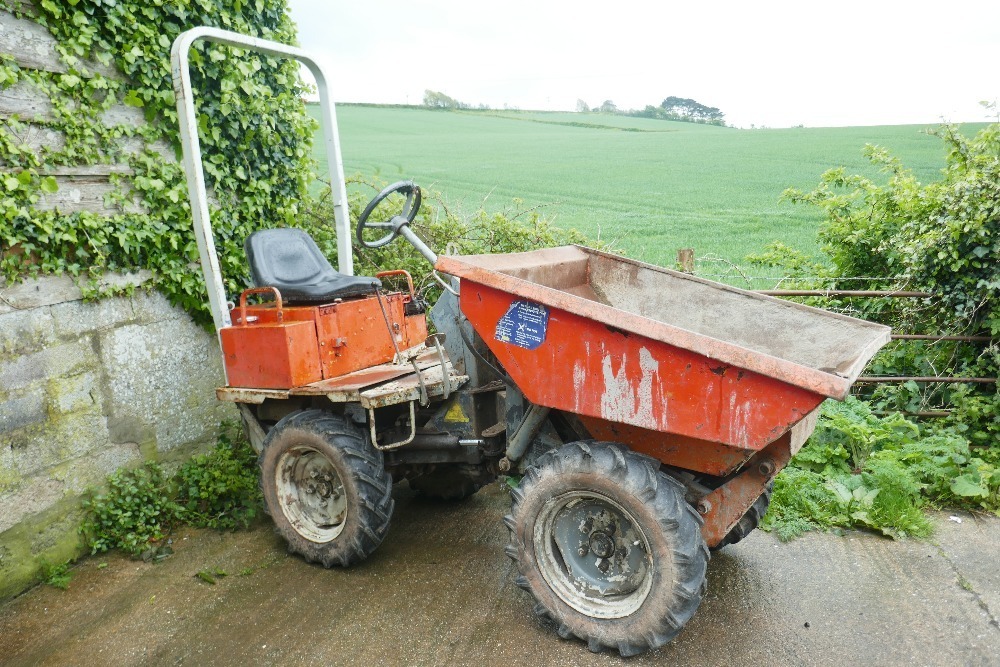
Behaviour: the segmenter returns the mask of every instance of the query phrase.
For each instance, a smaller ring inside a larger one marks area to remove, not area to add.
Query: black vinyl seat
[[[349,276],[336,271],[320,251],[313,239],[305,231],[296,228],[260,229],[246,239],[244,246],[254,284],[258,287],[272,286],[278,289],[285,301],[292,303],[319,303],[374,294],[381,286],[381,281],[374,277]]]

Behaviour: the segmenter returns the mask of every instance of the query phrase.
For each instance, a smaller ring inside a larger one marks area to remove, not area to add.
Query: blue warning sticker
[[[533,351],[545,341],[549,316],[548,309],[543,305],[525,301],[514,301],[506,313],[499,321],[496,326],[495,339],[499,341],[512,344]]]

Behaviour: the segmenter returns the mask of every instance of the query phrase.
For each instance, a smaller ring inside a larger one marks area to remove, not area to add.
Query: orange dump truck
[[[813,431],[817,407],[827,398],[842,400],[873,354],[889,340],[889,328],[577,246],[498,255],[438,256],[409,228],[420,206],[420,189],[410,181],[394,184],[376,196],[358,219],[354,235],[361,246],[378,247],[403,236],[434,265],[443,292],[430,311],[406,273],[390,270],[372,277],[353,276],[350,229],[335,124],[320,66],[295,48],[202,27],[180,36],[172,49],[175,87],[196,235],[227,376],[216,396],[238,406],[251,441],[260,453],[261,483],[268,511],[290,550],[325,566],[349,566],[369,557],[387,536],[394,506],[392,487],[398,481],[429,497],[460,501],[502,474],[514,481],[508,554],[518,565],[517,583],[536,599],[535,613],[552,620],[561,637],[579,637],[594,651],[612,648],[627,656],[663,645],[677,635],[703,600],[710,552],[746,537],[767,510],[772,480]],[[296,229],[263,229],[246,240],[247,259],[254,286],[231,300],[223,288],[209,218],[186,55],[199,39],[301,60],[317,74],[333,180],[339,270],[335,270],[306,233]],[[388,199],[401,200],[399,215],[379,215]],[[382,284],[403,276],[407,287],[396,292]],[[428,314],[436,333],[428,335]]]

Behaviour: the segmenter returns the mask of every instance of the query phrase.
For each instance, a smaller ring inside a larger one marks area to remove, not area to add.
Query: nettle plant
[[[179,139],[169,61],[170,46],[177,35],[193,26],[210,25],[285,43],[296,41],[285,0],[182,0],[162,1],[42,0],[26,16],[47,27],[57,39],[65,73],[21,69],[9,58],[0,61],[0,88],[26,81],[47,94],[52,107],[51,119],[40,123],[66,137],[60,148],[30,149],[19,138],[23,127],[16,119],[0,124],[0,161],[7,165],[0,181],[0,236],[0,274],[8,280],[43,273],[66,273],[80,278],[88,296],[97,295],[97,280],[103,273],[147,269],[153,272],[153,285],[204,323],[209,321],[191,221],[184,173],[178,159],[165,159],[157,146],[171,146],[179,158]],[[311,143],[316,129],[302,102],[303,87],[294,62],[265,57],[236,49],[202,43],[192,51],[191,62],[207,184],[214,197],[212,213],[220,262],[234,292],[246,276],[242,242],[252,230],[295,222],[312,177]],[[120,187],[111,200],[116,212],[108,217],[86,212],[68,214],[37,209],[40,194],[53,192],[58,184],[45,172],[62,165],[116,164],[126,162],[132,173],[111,176]],[[101,116],[118,103],[142,109],[147,122],[138,126],[108,125]],[[121,70],[123,78],[102,74],[94,62]],[[138,142],[141,149],[126,151],[124,146]]]

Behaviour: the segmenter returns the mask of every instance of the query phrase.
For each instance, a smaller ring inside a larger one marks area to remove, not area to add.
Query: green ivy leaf
[[[123,98],[123,102],[126,106],[140,108],[144,106],[144,102],[136,90],[129,90]]]
[[[51,176],[46,176],[41,180],[40,189],[47,194],[53,194],[59,191],[59,186],[55,177]]]

